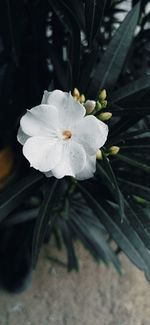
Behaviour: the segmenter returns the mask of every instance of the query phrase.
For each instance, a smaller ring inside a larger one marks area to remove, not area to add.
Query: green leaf
[[[129,223],[126,218],[121,222],[116,213],[116,209],[112,205],[105,201],[102,202],[101,200],[97,201],[93,194],[92,189],[87,191],[86,188],[81,185],[81,183],[76,183],[79,189],[83,195],[88,204],[93,210],[97,216],[99,220],[103,223],[108,232],[118,245],[135,265],[144,271],[149,281],[150,279],[150,253],[146,248],[136,232]]]
[[[122,154],[117,154],[117,157],[116,158],[125,162],[130,165],[140,169],[148,173],[150,173],[150,166],[149,166],[143,162],[142,164],[142,162],[137,160],[138,159],[134,160],[134,158],[130,158]]]
[[[135,99],[135,95],[136,95],[141,91],[146,90],[150,88],[150,75],[145,76],[135,81],[133,81],[125,86],[121,88],[120,88],[111,95],[111,103],[114,103],[122,100],[127,99],[132,96],[134,96]],[[141,114],[142,112],[142,107],[141,109]]]
[[[77,205],[77,201],[76,204],[73,210],[74,211],[82,218],[84,218],[84,219],[87,225],[88,223],[89,225],[90,226],[94,226],[94,228],[100,229],[102,233],[106,235],[106,233],[105,229],[91,209],[87,206],[85,200],[83,202],[79,201]],[[85,204],[86,206],[86,211],[85,208]]]
[[[28,176],[23,178],[9,188],[0,195],[0,222],[10,214],[8,213],[10,213],[21,204],[33,189],[35,186],[39,185],[43,178],[44,178],[43,174],[39,173],[35,173],[34,175],[33,173]]]
[[[142,115],[138,115],[134,114],[136,115],[131,117],[130,116],[125,118],[126,117],[121,118],[110,130],[109,137],[107,143],[107,144],[112,145],[115,143],[119,143],[121,139],[121,135],[123,135],[123,140],[127,134],[127,132],[126,131],[139,122],[144,116],[141,114]]]
[[[98,44],[96,44],[91,50],[90,52],[86,53],[84,53],[83,62],[83,67],[82,65],[81,70],[79,84],[79,88],[82,93],[86,94],[87,89],[89,82],[89,76],[90,76],[93,69],[97,60],[98,46]]]
[[[81,30],[84,30],[85,32],[85,20],[84,7],[84,3],[83,5],[82,1],[77,1],[71,0],[70,3],[70,8],[72,12],[73,16],[74,14],[75,19],[77,19],[79,23]]]
[[[49,0],[49,2],[56,14],[58,18],[64,25],[68,30],[69,35],[70,33],[70,38],[68,37],[69,42],[68,43],[68,49],[69,61],[71,62],[72,74],[72,88],[76,87],[78,83],[80,66],[80,28],[79,23],[77,17],[75,13],[67,2],[63,0],[54,1],[56,0]]]
[[[143,222],[145,221],[145,216],[144,210],[139,208],[137,204],[133,203],[133,201],[130,197],[129,202],[125,201],[126,210],[126,214],[128,219],[130,223],[137,233],[146,247],[150,250],[150,233],[147,228],[146,222]],[[148,224],[149,226],[149,222],[150,220],[148,220]],[[140,219],[144,219],[142,222],[142,220]],[[148,219],[147,217],[146,219]]]
[[[22,211],[22,210],[16,213],[12,213],[9,217],[8,219],[4,220],[4,221],[1,226],[2,227],[12,227],[14,225],[29,221],[30,220],[32,220],[36,218],[38,214],[39,210],[39,208],[33,208],[35,209],[31,208],[33,209],[27,209]]]
[[[119,177],[118,180],[118,181],[125,192],[128,192],[130,188],[130,194],[135,195],[137,195],[147,200],[149,200],[150,198],[150,188],[147,187],[137,183],[131,181],[131,180],[129,181],[125,179]]]
[[[71,233],[71,228],[69,227],[69,223],[65,220],[61,219],[59,223],[59,224],[61,231],[63,239],[67,252],[68,261],[67,266],[69,272],[73,270],[74,270],[78,271],[79,267],[78,268],[78,263],[75,252],[73,241]]]
[[[63,60],[63,59],[59,52],[58,54],[58,49],[56,48],[55,50],[54,45],[52,46],[50,46],[50,50],[52,61],[54,68],[55,74],[55,78],[57,81],[58,86],[59,84],[59,88],[65,91],[69,91],[71,88],[71,81],[72,83],[71,77],[72,79],[71,73],[71,69],[69,60],[65,63]]]
[[[92,221],[92,217],[91,219],[91,223],[87,223],[86,217],[85,219],[84,216],[84,212],[82,216],[78,213],[74,211],[74,212],[71,217],[70,222],[70,227],[74,227],[73,228],[76,233],[77,237],[79,237],[83,244],[91,253],[96,260],[97,262],[101,258],[106,265],[110,262],[112,262],[119,273],[121,273],[121,267],[120,262],[115,254],[109,245],[106,240],[106,238],[99,228],[93,226]]]
[[[121,193],[118,185],[117,180],[110,164],[109,160],[105,155],[103,152],[103,159],[100,166],[100,164],[97,164],[97,172],[98,172],[100,176],[104,177],[105,181],[105,183],[108,187],[109,191],[110,189],[112,194],[115,198],[117,203],[118,203],[119,209],[119,213],[121,217],[121,220],[123,220],[124,216],[124,204],[123,197]],[[102,170],[102,167],[105,171],[105,175],[104,172]],[[106,177],[108,180],[107,184],[106,182]]]
[[[109,88],[109,89],[114,87],[121,71],[123,65],[131,43],[133,38],[134,32],[138,21],[140,5],[139,1],[136,6],[130,11],[110,42],[105,53],[104,54],[100,62],[96,68],[95,74],[90,86],[91,91],[89,91],[90,95],[94,96],[98,93],[100,89],[104,88]]]
[[[128,116],[129,118],[129,115],[135,117],[135,115],[139,114],[140,116],[143,115],[145,116],[150,114],[150,108],[142,105],[142,107],[138,107],[138,105],[134,106],[132,106],[136,104],[135,103],[129,104],[131,103],[127,103],[127,107],[122,107],[112,103],[110,103],[109,110],[110,111],[113,113],[113,117],[115,116],[119,116],[119,117],[123,116],[127,117]]]
[[[90,47],[91,47],[93,41],[100,27],[101,22],[102,20],[105,7],[106,3],[107,0],[100,0],[102,1],[96,0],[85,0],[85,12],[86,26],[86,30],[88,42]]]
[[[58,180],[55,180],[51,186],[51,180],[48,180],[47,184],[47,188],[43,202],[38,215],[36,221],[34,229],[32,245],[32,260],[33,268],[35,268],[37,261],[41,245],[42,245],[47,228],[49,225],[49,229],[51,229],[55,220],[55,215],[52,210],[56,201],[57,198],[58,200],[58,189],[59,187]]]
[[[133,150],[135,151],[137,149],[139,153],[142,149],[143,150],[150,149],[150,137],[141,137],[143,138],[130,139],[127,141],[122,145],[121,146],[121,150]],[[142,135],[142,132],[141,133]]]

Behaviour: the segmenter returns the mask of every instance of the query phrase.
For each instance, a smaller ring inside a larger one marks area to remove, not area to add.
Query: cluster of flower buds
[[[73,97],[79,102],[84,105],[84,106],[86,110],[86,115],[88,115],[92,113],[93,115],[94,111],[96,105],[96,101],[92,100],[85,100],[85,98],[84,94],[80,94],[79,90],[76,88],[74,88],[73,93]]]
[[[96,104],[96,111],[98,111],[98,112],[106,108],[107,106],[107,94],[105,89],[101,90],[99,94],[99,98]],[[99,114],[98,118],[102,121],[107,121],[112,117],[112,113],[110,112],[103,112]]]
[[[85,98],[84,94],[80,94],[79,90],[76,88],[74,88],[73,93],[73,95],[74,99],[75,99],[82,104],[84,104],[85,100]]]
[[[84,105],[84,106],[86,110],[86,115],[96,115],[97,118],[103,122],[107,121],[112,117],[112,113],[107,111],[102,112],[107,106],[107,93],[105,89],[104,89],[99,92],[99,97],[97,101],[97,102],[93,100],[85,100],[85,98],[84,94],[80,94],[79,90],[76,87],[73,91],[73,97],[79,102]],[[119,152],[120,148],[116,146],[113,146],[109,148],[105,154],[107,155],[105,156],[113,156],[115,155]],[[97,160],[101,160],[103,159],[103,155],[101,150],[99,148],[96,154],[96,158]]]
[[[116,146],[111,146],[105,153],[105,154],[108,158],[108,156],[113,156],[117,155],[120,150],[120,147]],[[99,148],[96,154],[96,158],[97,160],[101,160],[103,159],[103,155],[101,150]]]
[[[79,102],[84,105],[85,109],[86,109],[86,113],[87,115],[91,114],[94,115],[98,113],[102,110],[106,108],[107,106],[107,102],[106,97],[107,99],[107,94],[105,89],[101,90],[99,94],[99,98],[97,102],[93,100],[85,100],[85,98],[84,94],[80,94],[79,90],[76,88],[74,88],[73,93],[73,97]],[[103,112],[98,115],[97,116],[98,119],[104,122],[109,120],[112,116],[112,113],[110,112]]]
[[[99,98],[98,103],[101,108],[106,108],[107,104],[107,99],[106,101],[107,95],[106,90],[104,89],[102,90],[101,90],[99,94]]]

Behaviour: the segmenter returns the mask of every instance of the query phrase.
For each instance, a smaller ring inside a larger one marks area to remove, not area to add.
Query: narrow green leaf
[[[58,86],[59,84],[60,89],[64,90],[65,91],[69,91],[71,88],[71,81],[72,83],[71,76],[71,71],[69,59],[66,63],[63,60],[62,56],[58,52],[57,47],[55,50],[54,45],[52,46],[50,46],[50,50],[52,62],[54,67],[55,74],[55,78],[57,81]]]
[[[145,106],[145,102],[143,107],[143,104],[142,107],[138,107],[138,106],[139,105],[133,106],[133,104],[135,105],[135,103],[129,104],[131,103],[127,103],[127,107],[123,107],[122,105],[122,107],[118,105],[111,103],[109,107],[109,112],[110,110],[113,114],[113,118],[115,116],[132,116],[136,117],[134,116],[138,114],[140,115],[142,115],[140,114],[145,115],[145,116],[150,114],[150,108]]]
[[[39,208],[33,208],[35,209],[31,208],[33,209],[23,210],[22,212],[22,210],[16,213],[11,214],[8,219],[4,220],[4,221],[1,226],[2,227],[12,227],[14,225],[29,221],[35,219],[37,217],[39,210]]]
[[[138,161],[137,159],[135,160],[132,158],[130,158],[122,154],[117,154],[117,159],[121,160],[127,163],[128,164],[140,169],[148,173],[150,173],[150,166],[146,165],[143,161],[143,163]]]
[[[59,224],[61,231],[63,239],[67,252],[68,261],[67,266],[69,272],[73,270],[74,270],[78,271],[79,267],[78,268],[78,263],[75,252],[73,241],[71,234],[71,230],[69,226],[68,222],[62,219],[59,223]]]
[[[91,225],[98,229],[100,229],[102,233],[106,234],[105,228],[103,226],[97,218],[93,211],[87,206],[86,207],[86,211],[85,208],[86,203],[85,201],[83,206],[80,201],[77,207],[76,205],[76,207],[72,210],[74,211],[82,218],[84,218],[85,222],[91,226]]]
[[[107,0],[100,0],[102,1],[96,0],[86,0],[85,3],[85,11],[86,25],[86,29],[89,46],[91,47],[93,41],[100,27],[100,25],[102,20],[105,7],[106,3]]]
[[[131,181],[131,180],[129,181],[125,179],[119,177],[118,179],[118,183],[119,182],[121,187],[127,192],[128,192],[130,188],[130,194],[135,195],[141,196],[142,197],[147,200],[149,200],[150,198],[150,188],[147,187],[137,183]]]
[[[145,220],[144,211],[141,210],[143,209],[139,209],[138,206],[139,205],[134,204],[132,198],[131,200],[130,198],[128,203],[125,199],[126,213],[127,217],[130,223],[135,230],[138,234],[145,246],[150,250],[150,234],[148,230],[147,232],[146,222],[144,225],[143,222],[141,220],[141,213],[143,216]]]
[[[135,150],[137,149],[139,153],[142,150],[150,149],[150,137],[143,137],[141,138],[131,139],[126,141],[125,143],[121,145],[121,150]],[[142,132],[141,133],[142,135]]]
[[[39,173],[35,173],[34,175],[33,173],[26,177],[25,177],[17,182],[17,183],[13,185],[5,191],[0,196],[0,222],[10,214],[18,205],[20,205],[33,189],[34,187],[35,186],[36,186],[41,182],[44,177],[43,174]]]
[[[119,206],[119,213],[121,217],[121,220],[123,220],[124,216],[124,204],[123,197],[121,193],[118,185],[117,180],[111,166],[109,161],[105,154],[103,152],[103,159],[101,164],[103,167],[109,179],[108,188],[112,190],[111,191],[113,195],[116,199],[117,202]],[[100,171],[100,164],[97,164],[97,171],[101,172]]]
[[[111,103],[114,103],[122,100],[127,99],[132,96],[134,96],[135,99],[135,95],[141,91],[145,90],[150,88],[150,75],[148,75],[146,76],[141,78],[135,81],[133,81],[125,86],[121,88],[120,88],[111,95]],[[141,114],[142,112],[142,107],[141,109]]]
[[[150,281],[150,252],[146,248],[136,232],[129,223],[126,218],[121,222],[116,214],[116,210],[113,206],[106,202],[98,201],[95,198],[92,193],[92,190],[88,191],[79,182],[77,185],[87,202],[87,203],[93,210],[99,219],[103,224],[109,233],[114,239],[118,245],[131,260],[136,266],[145,271],[148,280]]]
[[[59,0],[57,1],[53,0],[49,0],[49,2],[56,14],[58,18],[62,22],[63,22],[64,26],[68,28],[68,31],[70,35],[70,39],[68,38],[70,40],[69,45],[68,56],[69,54],[69,61],[71,62],[72,74],[72,88],[76,87],[78,83],[80,66],[80,29],[79,22],[75,13],[67,2],[63,0]],[[61,12],[62,14],[59,13]]]
[[[82,93],[86,93],[89,82],[89,76],[90,76],[93,69],[97,60],[98,46],[98,44],[96,44],[91,50],[90,52],[86,53],[84,53],[83,63],[83,67],[82,65],[81,70],[79,84],[79,88]]]
[[[90,87],[91,91],[89,90],[90,95],[96,95],[99,91],[101,89],[105,87],[110,89],[114,87],[121,71],[123,65],[131,43],[133,38],[134,32],[138,21],[140,5],[139,1],[136,6],[130,11],[110,42],[105,53],[97,67],[92,81]]]
[[[115,254],[107,242],[106,239],[103,234],[98,228],[93,226],[92,222],[92,218],[91,220],[91,224],[86,222],[86,217],[85,219],[83,214],[83,216],[81,216],[77,213],[75,213],[73,218],[71,218],[71,222],[72,222],[76,225],[77,229],[77,235],[82,233],[84,238],[85,241],[86,239],[86,248],[88,248],[91,252],[92,253],[94,248],[95,254],[107,264],[110,262],[112,262],[116,268],[119,273],[121,273],[121,267],[120,262]],[[85,242],[82,243],[85,244]],[[82,236],[81,239],[82,241]]]
[[[107,144],[111,145],[109,144],[119,143],[121,138],[121,135],[123,135],[123,140],[127,134],[127,132],[126,131],[130,129],[133,126],[139,122],[144,116],[141,114],[142,115],[137,115],[130,117],[131,116],[124,118],[126,117],[121,118],[112,128],[110,131],[109,137],[107,143]]]
[[[71,1],[70,3],[72,14],[74,15],[75,19],[77,19],[79,23],[80,27],[80,29],[85,31],[85,20],[84,7],[84,3],[81,2],[83,1]]]
[[[51,186],[51,180],[48,180],[47,185],[47,191],[46,191],[44,199],[38,215],[36,221],[34,229],[32,245],[32,260],[33,268],[35,268],[37,261],[40,248],[43,242],[46,231],[48,225],[51,229],[52,228],[55,218],[55,214],[51,211],[54,206],[58,193],[58,180],[55,180]]]

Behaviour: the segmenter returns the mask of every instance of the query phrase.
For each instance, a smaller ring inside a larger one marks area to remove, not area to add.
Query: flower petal
[[[63,125],[67,127],[70,127],[76,123],[77,123],[81,120],[82,120],[85,115],[86,111],[83,105],[76,101],[71,94],[72,93],[67,93],[67,104],[60,112],[60,119]]]
[[[108,126],[104,123],[103,122],[98,120],[95,116],[86,116],[86,117],[79,122],[79,123],[74,126],[73,133],[73,139],[79,143],[82,144],[87,153],[91,156],[92,154],[96,153],[97,150],[103,146],[107,139],[108,131]]]
[[[57,110],[54,106],[44,105],[43,104],[30,109],[32,110],[27,110],[26,114],[21,118],[20,124],[23,131],[25,133],[30,136],[41,136],[45,135],[49,136],[54,133],[55,130],[58,129],[58,115]]]
[[[45,89],[41,104],[53,105],[53,106],[57,107],[66,106],[67,96],[68,93],[64,92],[60,90],[55,90],[51,92],[49,92],[46,90]]]
[[[46,90],[45,89],[42,99],[41,104],[48,104],[48,100],[50,92],[49,92]]]
[[[86,159],[86,163],[85,166],[82,171],[81,171],[77,174],[76,175],[76,179],[79,180],[83,180],[88,179],[93,177],[96,170],[96,155],[90,156],[87,155]]]
[[[71,93],[62,92],[61,90],[55,90],[53,91],[48,93],[46,90],[44,93],[44,97],[43,95],[42,103],[46,103],[50,105],[52,105],[56,107],[58,111],[60,123],[61,123],[63,127],[67,127],[66,128],[70,126],[75,122],[81,119],[85,115],[86,111],[83,105],[76,101],[71,94]]]
[[[21,125],[18,130],[17,139],[20,144],[24,145],[25,143],[29,138],[29,136],[24,133],[21,127]]]
[[[60,141],[56,141],[50,142],[52,141],[48,138],[42,137],[30,137],[26,142],[23,148],[23,153],[30,163],[32,167],[39,170],[43,172],[47,172],[51,170],[53,168],[60,162],[62,153],[62,145]]]
[[[75,177],[77,173],[83,169],[85,165],[86,161],[86,156],[85,152],[83,148],[80,144],[70,141],[70,143],[63,146],[63,152],[61,162],[53,169],[52,170],[53,175],[57,178],[61,178],[65,176],[71,176]]]

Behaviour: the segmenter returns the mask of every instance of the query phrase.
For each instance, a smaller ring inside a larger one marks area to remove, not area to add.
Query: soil
[[[55,262],[50,261],[48,256],[55,253],[55,248],[46,246],[42,249],[37,269],[32,276],[32,280],[28,287],[24,292],[17,294],[10,294],[0,291],[0,325],[94,325],[150,325],[150,286],[144,277],[143,273],[134,267],[124,255],[120,256],[123,266],[124,271],[122,277],[118,275],[112,265],[108,268],[102,264],[97,265],[87,251],[78,244],[77,247],[77,254],[79,258],[80,271],[68,273],[64,267]],[[66,257],[63,251],[58,258],[65,262]]]

